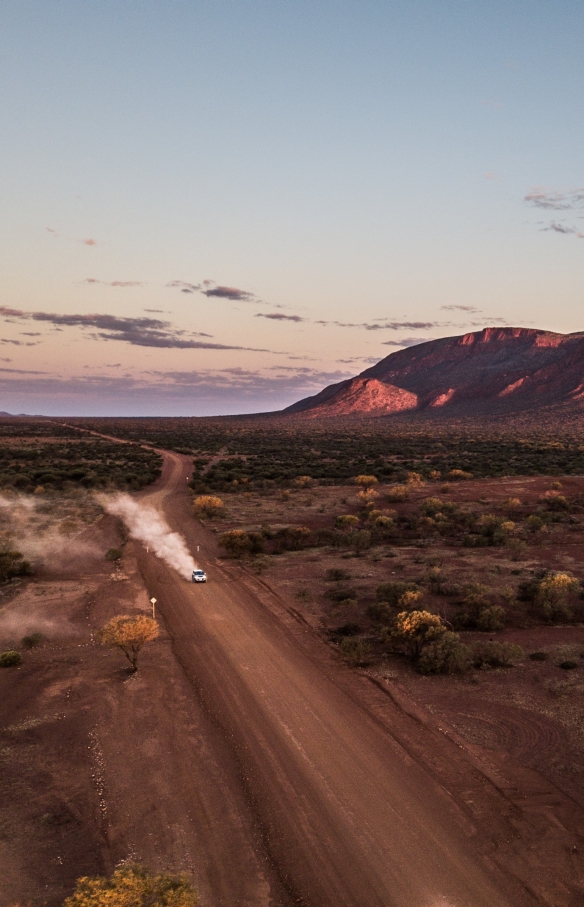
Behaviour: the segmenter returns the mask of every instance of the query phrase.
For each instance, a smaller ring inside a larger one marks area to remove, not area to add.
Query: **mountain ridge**
[[[493,414],[575,404],[584,408],[584,332],[565,334],[528,328],[506,327],[489,327],[480,331],[429,341],[394,352],[354,377],[327,387],[317,394],[303,399],[283,410],[284,414],[304,414],[308,417],[360,415],[387,416],[395,413],[471,409]]]

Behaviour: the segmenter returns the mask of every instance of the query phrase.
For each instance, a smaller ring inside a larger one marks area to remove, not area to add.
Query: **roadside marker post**
[[[157,602],[157,599],[153,596],[150,600],[150,601],[152,605],[152,618],[155,619],[155,606]]]

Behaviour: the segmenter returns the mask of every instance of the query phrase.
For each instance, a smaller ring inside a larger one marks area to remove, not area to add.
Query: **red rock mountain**
[[[328,387],[316,395],[299,401],[286,409],[284,413],[304,413],[308,416],[383,415],[407,411],[434,411],[438,409],[491,414],[532,410],[550,406],[558,407],[580,403],[584,410],[584,333],[561,334],[522,328],[487,328],[482,331],[427,342],[394,352],[356,377]]]

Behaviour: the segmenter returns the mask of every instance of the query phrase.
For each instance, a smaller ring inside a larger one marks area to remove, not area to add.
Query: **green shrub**
[[[350,599],[356,599],[357,593],[355,588],[351,587],[335,587],[328,589],[325,593],[325,598],[336,603]]]
[[[105,560],[114,562],[118,561],[122,558],[123,554],[122,550],[115,548],[110,548],[105,555]]]
[[[30,649],[37,646],[41,644],[43,640],[43,636],[40,632],[36,632],[29,635],[24,636],[21,640],[21,645],[25,648]]]
[[[462,643],[457,633],[446,631],[438,638],[430,642],[421,652],[417,665],[419,671],[423,674],[445,674],[462,673],[472,668],[473,660],[470,648]]]
[[[371,662],[371,650],[369,644],[362,639],[354,637],[344,637],[339,645],[339,649],[343,657],[350,666],[363,666]]]
[[[505,625],[505,621],[506,613],[504,608],[500,606],[492,606],[481,610],[477,619],[477,627],[480,631],[487,632],[502,630]]]
[[[514,662],[524,659],[524,654],[523,650],[520,646],[507,642],[498,642],[491,641],[478,644],[474,649],[473,654],[475,667],[510,667]]]
[[[399,601],[406,592],[416,592],[420,591],[419,587],[416,583],[395,581],[381,584],[376,588],[376,595],[377,601],[387,602],[389,605],[398,606]]]
[[[329,582],[335,582],[347,580],[350,578],[350,574],[345,570],[341,568],[331,568],[326,571],[325,576],[325,580]]]
[[[529,654],[529,658],[534,661],[544,661],[548,659],[548,654],[544,651],[537,651]]]
[[[565,660],[559,664],[559,668],[566,670],[572,670],[578,667],[579,663],[575,661],[569,660]]]
[[[0,667],[10,667],[19,665],[22,661],[22,657],[20,653],[14,650],[10,650],[0,654]]]

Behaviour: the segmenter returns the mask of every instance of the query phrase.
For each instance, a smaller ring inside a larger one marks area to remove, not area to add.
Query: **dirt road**
[[[187,488],[189,458],[166,452],[163,480],[140,498],[162,510],[171,526],[183,533],[196,559],[209,573],[208,585],[192,585],[143,549],[138,559],[148,587],[156,597],[180,664],[222,751],[216,755],[224,770],[224,794],[234,826],[228,831],[212,827],[207,850],[217,878],[223,876],[214,902],[234,906],[305,904],[315,907],[517,907],[539,904],[583,904],[581,867],[576,864],[578,829],[550,819],[550,802],[523,811],[522,796],[505,777],[488,777],[459,745],[405,712],[392,697],[362,676],[343,667],[309,628],[294,620],[264,585],[237,566],[219,566],[215,537],[191,518]],[[236,851],[245,833],[253,858]]]

